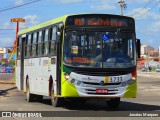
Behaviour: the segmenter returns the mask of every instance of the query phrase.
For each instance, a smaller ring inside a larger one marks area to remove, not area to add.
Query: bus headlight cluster
[[[73,78],[70,78],[68,81],[73,84],[76,85],[80,86],[82,83],[81,81],[78,81]]]
[[[75,85],[76,85],[80,86],[82,83],[82,82],[77,80],[73,78],[69,75],[66,73],[64,73],[64,76],[67,81]]]
[[[121,84],[124,88],[126,85],[130,85],[134,83],[136,81],[131,79],[127,81],[121,83]]]
[[[70,81],[71,83],[75,83],[75,79],[72,78]]]

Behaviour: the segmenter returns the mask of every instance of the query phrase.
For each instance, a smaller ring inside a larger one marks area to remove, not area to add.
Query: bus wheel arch
[[[49,96],[51,96],[51,91],[53,83],[53,79],[51,75],[50,74],[49,81]]]
[[[27,102],[33,102],[35,97],[35,95],[30,93],[30,91],[29,78],[27,74],[26,81],[26,98]]]
[[[62,106],[63,102],[63,98],[56,96],[55,97],[54,90],[54,85],[53,81],[52,76],[50,76],[49,83],[49,93],[51,98],[51,102],[52,106],[57,107],[58,107]]]

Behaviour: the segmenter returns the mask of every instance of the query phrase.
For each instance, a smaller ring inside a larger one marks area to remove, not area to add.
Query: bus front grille
[[[84,84],[91,85],[100,85],[100,83],[93,83],[87,82],[83,82]],[[103,85],[120,85],[122,83],[118,82],[120,83],[106,83]]]

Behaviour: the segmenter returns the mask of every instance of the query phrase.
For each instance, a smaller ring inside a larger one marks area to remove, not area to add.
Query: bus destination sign
[[[108,19],[104,20],[100,20],[88,19],[86,23],[84,19],[75,19],[74,21],[74,25],[79,26],[87,25],[90,26],[108,26],[121,27],[123,23],[120,21],[116,21],[106,20]]]
[[[134,26],[134,20],[131,18],[123,17],[117,16],[119,17],[115,16],[112,16],[108,15],[106,16],[77,16],[79,17],[75,16],[71,16],[67,18],[66,25],[77,26],[102,26],[117,27],[127,27],[131,26],[130,27]]]

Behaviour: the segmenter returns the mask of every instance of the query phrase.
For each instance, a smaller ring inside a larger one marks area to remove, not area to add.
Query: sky
[[[16,23],[12,23],[9,21],[13,18],[23,18],[27,21],[24,23],[20,23],[20,30],[25,28],[30,27],[43,22],[62,16],[66,14],[92,13],[116,14],[120,15],[120,7],[118,3],[121,0],[40,0],[36,2],[29,4],[25,4],[29,2],[36,1],[34,0],[0,0],[0,47],[9,47],[13,46],[13,41],[14,41],[16,37],[15,33]],[[153,46],[157,51],[160,44],[160,0],[122,0],[126,3],[127,7],[124,11],[123,9],[123,15],[132,17],[135,19],[136,27],[136,37],[140,39],[141,40],[141,44]],[[17,7],[17,6],[21,6],[22,7]]]

